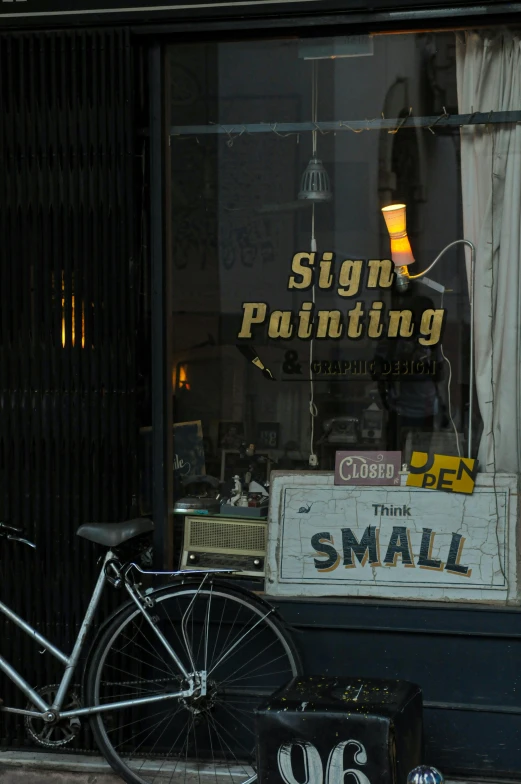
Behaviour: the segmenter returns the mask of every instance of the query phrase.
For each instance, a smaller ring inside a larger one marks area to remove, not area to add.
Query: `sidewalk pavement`
[[[110,767],[103,758],[94,756],[67,754],[60,754],[41,752],[0,752],[0,784],[122,784],[122,779],[113,773]],[[513,781],[491,779],[446,779],[444,784],[521,784]],[[195,780],[188,777],[187,784],[201,784]]]
[[[110,767],[102,758],[68,754],[61,754],[30,752],[0,752],[0,784],[122,784],[122,779],[113,773]]]

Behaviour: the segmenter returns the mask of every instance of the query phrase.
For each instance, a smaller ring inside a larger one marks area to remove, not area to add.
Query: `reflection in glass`
[[[307,468],[314,453],[321,469],[332,470],[336,449],[401,449],[406,462],[414,449],[465,455],[468,424],[469,384],[469,296],[461,246],[450,250],[435,268],[439,287],[429,289],[413,279],[405,291],[381,277],[371,287],[369,260],[391,259],[400,267],[416,262],[413,271],[422,272],[446,244],[463,237],[460,173],[460,128],[440,123],[431,130],[402,124],[408,116],[437,117],[457,111],[455,35],[445,32],[308,41],[305,46],[297,40],[189,44],[169,49],[171,152],[171,260],[174,272],[174,422],[200,421],[203,429],[207,473],[220,476],[223,423],[237,423],[243,445],[265,449],[260,433],[277,432],[276,446],[268,446],[272,468]],[[309,286],[290,287],[293,257],[298,253],[317,253],[308,260]],[[325,337],[304,327],[316,323],[319,312],[328,313]],[[253,317],[248,338],[238,338],[247,305]],[[363,263],[358,287],[353,284],[356,266],[341,267],[346,260]],[[381,209],[399,204],[408,206],[403,213]],[[389,222],[395,214],[402,215],[399,227]],[[302,198],[321,191],[330,198]]]

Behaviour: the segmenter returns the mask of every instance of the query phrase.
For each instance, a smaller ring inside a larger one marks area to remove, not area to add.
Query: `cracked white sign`
[[[479,481],[473,495],[433,493],[417,488],[335,487],[327,474],[276,476],[273,483],[268,556],[268,581],[282,594],[310,595],[314,594],[389,595],[434,598],[498,598],[509,591],[509,575],[515,567],[510,556],[515,549],[515,522],[512,530],[512,488],[504,480],[498,487]]]

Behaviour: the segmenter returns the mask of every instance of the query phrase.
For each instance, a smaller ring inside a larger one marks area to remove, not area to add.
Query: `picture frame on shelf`
[[[256,445],[261,449],[278,449],[280,437],[280,423],[276,422],[259,422],[257,426]]]
[[[223,449],[221,455],[221,462],[220,481],[223,482],[231,478],[237,473],[241,474],[248,459],[241,456],[240,450],[233,450]],[[255,454],[267,457],[266,463],[262,464],[263,468],[262,475],[263,482],[269,479],[271,468],[270,452],[266,450],[256,450]]]
[[[218,426],[218,448],[224,450],[239,450],[240,447],[244,440],[244,422],[228,421],[219,421]]]

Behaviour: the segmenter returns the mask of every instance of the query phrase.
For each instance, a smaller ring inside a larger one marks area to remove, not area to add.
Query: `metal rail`
[[[434,131],[435,128],[450,127],[456,128],[465,126],[521,123],[521,110],[514,111],[478,112],[467,114],[446,114],[420,117],[410,116],[399,118],[379,118],[359,120],[340,120],[312,122],[264,122],[243,124],[239,123],[212,123],[204,125],[175,125],[170,127],[170,136],[205,135],[225,135],[231,137],[237,137],[243,134],[264,133],[273,132],[279,134],[292,133],[296,134],[317,131],[324,133],[345,131],[358,132],[366,130],[386,130],[393,131],[411,128],[424,128]],[[148,134],[148,129],[142,133]]]

